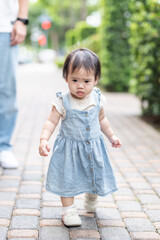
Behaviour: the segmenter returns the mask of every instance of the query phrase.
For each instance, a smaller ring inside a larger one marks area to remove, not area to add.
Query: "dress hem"
[[[56,191],[52,190],[48,188],[46,188],[47,191],[53,194],[55,194],[62,197],[73,197],[77,195],[83,194],[84,193],[97,194],[98,196],[102,196],[102,197],[112,193],[118,190],[118,188],[116,187],[107,192],[102,194],[94,191],[94,192],[92,191],[84,190],[77,192],[74,194],[63,194],[59,193]]]

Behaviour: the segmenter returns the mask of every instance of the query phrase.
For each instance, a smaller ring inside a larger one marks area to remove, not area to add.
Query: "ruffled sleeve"
[[[51,103],[51,105],[56,107],[56,109],[61,115],[63,120],[65,118],[66,114],[65,107],[64,109],[63,102],[62,94],[63,93],[59,92],[57,93],[56,94],[55,98]]]
[[[104,108],[105,106],[106,108],[107,101],[105,96],[101,93],[100,104],[100,109]]]

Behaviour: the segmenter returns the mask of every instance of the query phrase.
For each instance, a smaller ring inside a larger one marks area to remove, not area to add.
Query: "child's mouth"
[[[82,96],[84,93],[82,91],[78,91],[77,94],[78,96]]]

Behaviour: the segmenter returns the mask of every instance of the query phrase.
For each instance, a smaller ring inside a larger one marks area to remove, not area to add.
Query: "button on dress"
[[[94,108],[88,111],[80,111],[71,108],[69,93],[63,94],[61,92],[57,93],[57,97],[61,98],[66,111],[66,117],[61,121],[61,125],[59,133],[55,141],[47,175],[46,186],[46,190],[63,197],[70,197],[87,192],[92,194],[96,194],[100,196],[104,196],[117,190],[116,182],[112,167],[108,155],[107,150],[100,128],[99,120],[100,104],[100,90],[95,87],[91,93],[94,97],[96,105]]]

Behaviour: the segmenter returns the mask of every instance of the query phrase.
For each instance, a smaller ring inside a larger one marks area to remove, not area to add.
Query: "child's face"
[[[69,73],[67,78],[65,79],[68,84],[69,89],[72,96],[72,97],[80,99],[86,98],[85,97],[90,94],[94,87],[97,83],[98,82],[97,78],[95,81],[95,77],[94,72],[88,72],[83,68],[79,68],[81,69],[74,69],[76,70],[72,73],[69,69]]]

